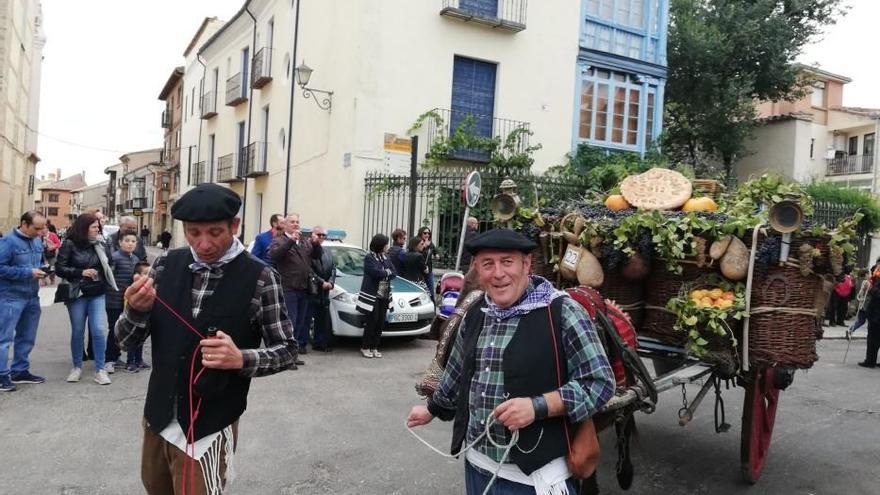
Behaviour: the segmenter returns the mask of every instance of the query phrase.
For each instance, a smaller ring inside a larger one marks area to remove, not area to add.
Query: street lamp
[[[331,111],[333,91],[329,91],[312,88],[307,87],[313,70],[303,62],[295,68],[295,75],[297,83],[302,89],[305,98],[313,98],[318,107],[324,110]],[[318,96],[314,93],[320,93],[327,96],[322,96],[320,102]]]

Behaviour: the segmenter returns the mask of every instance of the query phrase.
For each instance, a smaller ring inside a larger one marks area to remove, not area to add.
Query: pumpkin
[[[717,211],[718,207],[715,201],[709,197],[702,197],[698,198],[689,198],[682,207],[682,211],[687,212],[713,212]]]
[[[618,194],[608,196],[604,203],[607,208],[613,211],[618,211],[631,208],[632,207],[629,203],[623,196]]]

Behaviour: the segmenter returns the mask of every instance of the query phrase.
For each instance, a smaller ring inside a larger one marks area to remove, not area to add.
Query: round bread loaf
[[[680,208],[691,196],[693,191],[691,182],[680,173],[669,169],[653,168],[641,174],[629,176],[624,179],[620,186],[621,193],[628,202],[635,207],[648,210],[670,210]]]

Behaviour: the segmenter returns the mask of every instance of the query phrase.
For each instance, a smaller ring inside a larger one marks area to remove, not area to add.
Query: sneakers
[[[129,373],[136,373],[140,371],[140,369],[139,365],[132,363],[133,364],[129,364],[125,367],[125,371]]]
[[[95,375],[94,381],[100,385],[108,385],[112,383],[110,379],[106,370],[99,370]]]
[[[76,382],[80,381],[82,370],[81,368],[73,368],[69,374],[66,380],[68,382]]]
[[[372,349],[371,351],[373,359],[374,358],[382,358],[382,354],[376,349]]]
[[[878,365],[871,363],[864,362],[861,362],[857,363],[859,366],[867,368],[874,368]]]
[[[361,352],[364,358],[373,358],[373,351],[369,349],[361,349]]]
[[[40,384],[45,382],[45,378],[32,374],[28,371],[23,371],[25,372],[13,373],[11,375],[11,381],[14,383]]]
[[[11,380],[9,375],[0,376],[0,392],[11,392],[17,390],[17,388]]]
[[[149,363],[145,362],[142,362],[138,365],[140,369],[149,370],[151,369],[151,365]]]
[[[114,374],[115,372],[115,367],[116,363],[112,361],[108,361],[110,362],[105,363],[104,370],[109,374]]]

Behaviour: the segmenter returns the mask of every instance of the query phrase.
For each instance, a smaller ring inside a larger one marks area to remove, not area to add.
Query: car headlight
[[[428,304],[431,302],[429,297],[427,293],[423,293],[419,296],[419,300],[420,304]]]
[[[336,295],[333,299],[340,302],[354,305],[357,301],[357,296],[351,293],[343,291]]]

